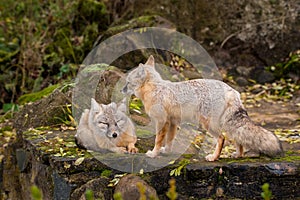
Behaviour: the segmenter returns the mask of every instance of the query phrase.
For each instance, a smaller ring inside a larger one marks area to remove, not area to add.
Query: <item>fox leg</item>
[[[235,143],[236,149],[236,151],[233,155],[234,159],[235,158],[243,157],[244,155],[244,149],[242,145],[237,143]]]
[[[221,134],[218,136],[216,148],[213,154],[210,154],[206,156],[206,160],[209,161],[214,161],[218,159],[221,153],[224,142],[224,140],[225,140],[223,135]]]
[[[138,148],[135,147],[135,143],[129,143],[127,149],[128,147],[128,152],[131,153],[137,153],[138,152]]]
[[[160,124],[158,121],[156,127],[157,132],[155,140],[155,145],[152,151],[149,150],[146,154],[148,157],[152,157],[152,158],[157,156],[158,155],[164,141],[166,135],[169,130],[170,126],[170,122],[168,121],[164,122],[166,123]]]
[[[171,123],[169,131],[166,136],[165,150],[166,154],[167,152],[171,152],[172,151],[173,141],[176,135],[177,129],[177,124],[172,122]]]
[[[109,149],[111,151],[117,153],[127,153],[128,152],[126,148],[124,147],[113,147]]]

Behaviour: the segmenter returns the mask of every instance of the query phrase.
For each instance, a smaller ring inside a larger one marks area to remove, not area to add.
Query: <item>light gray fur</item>
[[[131,120],[125,114],[126,110],[126,106],[124,100],[118,105],[113,102],[107,105],[99,104],[92,98],[91,101],[91,109],[86,109],[83,113],[80,120],[77,130],[77,132],[75,136],[78,144],[90,150],[97,151],[109,150],[114,152],[121,153],[126,151],[126,146],[118,147],[117,144],[121,142],[122,134],[128,134],[129,142],[135,143],[136,141],[135,129],[133,124]],[[113,134],[117,134],[117,137],[113,137]]]

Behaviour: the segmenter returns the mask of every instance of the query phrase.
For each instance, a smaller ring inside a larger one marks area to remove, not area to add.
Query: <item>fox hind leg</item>
[[[218,159],[221,153],[224,143],[225,138],[224,137],[221,133],[218,137],[217,142],[217,143],[214,153],[212,154],[207,155],[206,158],[207,161],[214,161]]]

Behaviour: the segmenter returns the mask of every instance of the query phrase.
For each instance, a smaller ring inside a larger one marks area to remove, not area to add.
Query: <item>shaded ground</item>
[[[296,105],[294,101],[290,100],[292,101],[282,102],[271,102],[261,101],[259,105],[260,106],[256,106],[250,107],[246,105],[248,112],[249,116],[256,122],[266,127],[266,128],[274,130],[279,128],[286,129],[299,129],[300,127],[300,107]]]

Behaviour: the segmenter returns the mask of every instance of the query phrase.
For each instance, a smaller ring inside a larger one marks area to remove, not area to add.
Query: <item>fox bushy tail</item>
[[[260,126],[254,124],[249,117],[246,111],[242,108],[235,109],[230,111],[232,112],[227,112],[225,119],[224,128],[225,130],[237,144],[239,144],[246,148],[265,155],[272,157],[278,156],[282,156],[283,152],[281,143],[276,135]]]

